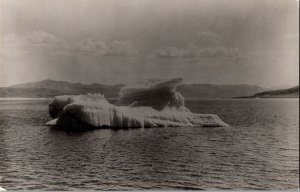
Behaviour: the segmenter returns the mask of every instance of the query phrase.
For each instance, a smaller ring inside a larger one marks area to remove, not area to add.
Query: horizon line
[[[108,84],[96,82],[87,83],[63,80],[61,80],[46,78],[46,79],[34,81],[18,83],[13,84],[6,86],[0,86],[0,87],[5,88],[10,88],[13,86],[19,85],[21,84],[36,83],[45,81],[49,81],[64,82],[75,84],[89,85],[96,84],[113,86],[118,85],[125,85],[123,86],[132,85],[134,84],[128,84],[118,83],[112,84],[106,83]],[[269,86],[264,86],[253,84],[242,83],[238,84],[233,84],[227,83],[229,84],[213,83],[187,83],[183,82],[182,85],[209,85],[230,86],[245,85],[252,86],[256,86],[262,88],[269,89],[281,87],[291,88],[294,87],[299,86],[299,83],[294,85],[287,85]],[[285,88],[281,88],[279,89],[283,89]]]

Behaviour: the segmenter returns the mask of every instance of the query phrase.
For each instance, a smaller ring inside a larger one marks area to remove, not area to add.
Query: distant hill
[[[186,98],[196,99],[201,98],[221,98],[231,98],[243,95],[243,96],[250,95],[254,94],[261,91],[265,91],[265,89],[261,87],[257,86],[249,85],[245,84],[235,85],[226,85],[206,84],[185,84],[178,86],[177,90]]]
[[[9,98],[13,97],[34,98],[43,98],[54,97],[54,96],[63,94],[63,92],[56,90],[49,89],[43,88],[20,88],[4,87],[0,87],[0,98],[4,98],[8,97]]]
[[[23,89],[21,90],[28,89],[29,89],[33,94],[36,90],[39,95],[42,88],[46,93],[45,92],[46,98],[48,93],[50,93],[48,97],[52,97],[54,93],[54,95],[67,94],[74,95],[78,94],[97,93],[102,93],[108,98],[114,98],[118,97],[119,89],[125,85],[120,84],[114,85],[104,85],[95,83],[93,84],[88,85],[79,83],[72,83],[64,81],[56,81],[47,79],[42,81],[29,83],[19,84],[11,86],[10,88],[14,90]],[[0,91],[0,98],[2,94]]]
[[[253,95],[244,97],[236,97],[239,98],[294,98],[299,97],[299,86],[297,86],[287,89],[282,89],[266,91],[257,93]]]
[[[79,94],[96,93],[100,93],[104,94],[106,98],[118,98],[120,89],[125,85],[121,84],[113,85],[106,85],[94,83],[89,85],[85,84],[77,83],[72,83],[64,81],[56,81],[47,79],[42,81],[36,82],[19,84],[8,87],[4,87],[0,88],[0,97],[52,97],[57,95],[66,94]],[[242,96],[252,95],[258,92],[267,90],[261,87],[243,84],[239,85],[226,85],[204,84],[182,84],[176,88],[185,98],[194,99],[227,98],[231,98],[235,97]]]

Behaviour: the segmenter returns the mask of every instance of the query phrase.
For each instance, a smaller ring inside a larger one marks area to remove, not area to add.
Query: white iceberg
[[[184,97],[180,93],[175,91],[178,84],[182,82],[182,78],[178,78],[170,80],[161,82],[156,82],[159,80],[154,80],[143,83],[139,85],[133,86],[129,86],[123,87],[120,91],[120,97],[116,105],[123,106],[128,106],[128,105],[137,107],[138,106],[148,106],[160,111],[168,107],[174,107],[178,109],[183,110],[183,109],[187,110],[184,105]]]
[[[208,127],[229,126],[216,115],[212,114],[198,114],[192,113],[189,109],[184,106],[184,97],[178,92],[176,92],[176,85],[182,81],[181,79],[175,79],[163,82],[147,84],[146,86],[132,86],[124,87],[120,92],[120,98],[115,105],[109,103],[102,94],[86,95],[73,95],[57,96],[49,105],[49,112],[52,118],[55,118],[45,125],[56,125],[67,128],[80,128],[84,127],[99,128],[103,127],[120,128],[162,127],[191,127],[195,126],[204,127]]]

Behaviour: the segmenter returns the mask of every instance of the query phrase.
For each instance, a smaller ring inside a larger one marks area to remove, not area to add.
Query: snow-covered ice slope
[[[191,112],[184,105],[184,99],[182,95],[176,91],[176,85],[181,82],[181,78],[145,86],[126,87],[121,90],[120,94],[121,96],[116,105],[111,104],[101,95],[56,96],[49,106],[49,114],[55,119],[47,123],[47,125],[56,125],[64,127],[77,127],[83,125],[88,125],[92,127],[104,127],[125,128],[129,127],[136,128],[143,127],[190,126],[212,127],[221,126],[229,126],[216,115],[210,114],[196,114]]]
[[[179,109],[184,107],[184,97],[180,93],[175,91],[176,90],[176,86],[182,82],[182,78],[178,78],[174,79],[161,82],[157,82],[158,80],[154,81],[150,81],[133,86],[127,86],[123,87],[120,91],[120,97],[116,105],[123,106],[129,106],[127,105],[136,106],[148,106],[153,108],[157,110],[162,110],[166,107],[175,107]]]

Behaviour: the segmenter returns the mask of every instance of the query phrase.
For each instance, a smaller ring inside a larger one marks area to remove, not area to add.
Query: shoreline
[[[258,100],[277,99],[299,99],[299,97],[263,97],[259,98],[247,97],[239,97],[235,98],[187,98],[184,100],[189,101],[206,100]],[[32,100],[51,100],[55,97],[40,98],[30,97],[0,97],[0,101],[15,101]],[[107,98],[107,100],[116,100],[119,98]]]
[[[299,96],[292,96],[290,97],[235,97],[232,99],[299,99]]]
[[[16,97],[12,97],[8,98],[4,97],[2,98],[0,98],[0,101],[5,101],[14,100],[18,101],[19,100],[50,100],[53,98],[30,98]]]

